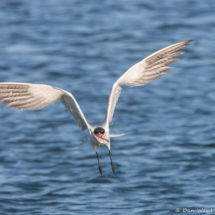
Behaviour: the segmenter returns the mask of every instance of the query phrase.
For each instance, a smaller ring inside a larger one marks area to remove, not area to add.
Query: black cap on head
[[[96,134],[96,135],[100,133],[100,134],[104,134],[105,132],[105,131],[102,127],[98,127],[94,130],[94,134]]]

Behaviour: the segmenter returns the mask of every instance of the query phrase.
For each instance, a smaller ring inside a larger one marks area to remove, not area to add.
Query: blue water
[[[90,214],[149,214],[158,215],[175,214],[176,207],[181,210],[178,214],[183,213],[183,208],[197,210],[197,208],[212,209],[215,215],[215,53],[215,1],[181,0],[130,1],[98,0],[87,1],[67,0],[0,0],[0,82],[23,82],[47,84],[67,90],[73,94],[90,124],[101,125],[105,117],[107,104],[112,85],[128,68],[148,55],[164,47],[180,41],[194,39],[191,45],[185,48],[186,53],[178,57],[180,61],[173,64],[174,69],[167,72],[168,74],[145,86],[136,88],[124,87],[117,105],[110,128],[111,132],[129,132],[126,136],[112,139],[111,146],[112,159],[115,165],[116,175],[112,173],[107,147],[99,148],[100,162],[103,169],[103,177],[100,176],[95,152],[89,143],[75,150],[71,149],[89,135],[79,129],[71,115],[59,101],[41,110],[27,111],[4,109],[4,104],[0,104],[0,214],[30,215],[35,214],[45,215]],[[186,214],[204,214],[196,212]]]

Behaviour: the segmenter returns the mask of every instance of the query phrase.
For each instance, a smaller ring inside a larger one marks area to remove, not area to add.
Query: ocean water
[[[100,176],[95,152],[89,143],[75,150],[71,148],[82,142],[89,134],[80,130],[68,111],[59,101],[41,110],[27,111],[4,109],[4,104],[0,104],[0,214],[32,215],[37,214],[43,215],[92,214],[151,214],[156,215],[177,214],[215,214],[215,50],[215,18],[214,14],[215,2],[211,0],[204,1],[196,0],[131,1],[95,0],[90,1],[62,0],[31,1],[25,0],[0,0],[0,82],[23,82],[48,84],[71,92],[78,102],[89,123],[93,125],[101,125],[105,117],[109,94],[114,83],[128,68],[150,54],[166,46],[182,41],[191,39],[195,40],[188,47],[184,48],[185,54],[178,57],[179,61],[173,64],[174,69],[167,72],[168,74],[144,86],[133,88],[125,86],[120,96],[110,128],[111,133],[126,132],[126,136],[111,139],[111,152],[116,171],[114,176],[112,172],[107,147],[102,147],[98,149],[104,176]],[[197,209],[211,210],[209,212],[198,212]]]

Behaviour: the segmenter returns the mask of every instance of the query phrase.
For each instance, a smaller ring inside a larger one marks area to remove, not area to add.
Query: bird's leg
[[[114,165],[112,161],[111,154],[110,150],[109,149],[109,154],[111,162],[111,163],[113,174],[115,174],[115,170]]]
[[[96,150],[96,153],[98,161],[98,165],[101,176],[102,174],[102,170],[99,160],[99,156]]]

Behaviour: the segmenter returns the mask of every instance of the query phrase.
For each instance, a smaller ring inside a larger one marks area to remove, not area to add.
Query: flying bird
[[[114,165],[112,161],[110,149],[110,137],[118,137],[126,134],[113,134],[109,132],[109,124],[112,120],[116,104],[120,95],[123,85],[127,85],[131,87],[141,86],[146,84],[161,76],[166,75],[165,71],[172,69],[172,67],[166,66],[172,63],[178,61],[178,59],[173,59],[177,56],[185,53],[181,51],[176,53],[176,51],[189,45],[192,40],[188,40],[171,45],[156,52],[147,57],[130,68],[115,82],[110,93],[106,116],[104,123],[98,127],[91,126],[87,121],[77,102],[71,93],[59,88],[54,87],[49,85],[24,83],[8,82],[4,82],[0,83],[0,103],[9,102],[4,108],[11,107],[14,109],[19,108],[23,110],[32,110],[44,108],[58,100],[60,100],[69,111],[74,118],[78,126],[83,130],[88,129],[90,141],[96,153],[98,161],[98,166],[101,176],[102,174],[102,169],[99,160],[99,156],[97,152],[97,147],[102,146],[106,146],[108,149],[113,173],[115,173]]]

